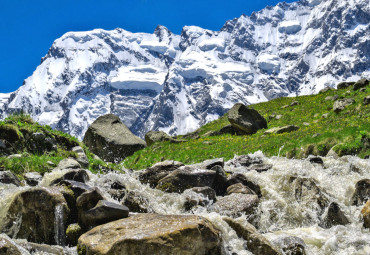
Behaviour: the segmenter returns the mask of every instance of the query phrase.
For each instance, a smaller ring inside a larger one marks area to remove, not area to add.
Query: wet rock
[[[22,255],[22,253],[14,243],[12,243],[10,239],[6,236],[0,235],[0,255]]]
[[[12,238],[26,239],[31,242],[51,244],[64,244],[65,225],[66,223],[69,211],[66,201],[61,193],[58,189],[49,187],[47,188],[34,188],[23,191],[16,195],[9,207],[4,222],[0,231],[7,234]],[[59,223],[55,223],[56,219]]]
[[[226,165],[236,167],[240,167],[242,166],[247,167],[253,164],[262,164],[263,162],[260,158],[256,157],[252,157],[248,155],[243,155],[239,156],[236,156],[232,159],[227,162]]]
[[[226,185],[227,180],[227,176],[225,171],[222,166],[218,165],[216,165],[209,169],[216,172],[216,176],[212,187],[215,191],[217,195],[224,195],[226,191],[227,186]]]
[[[81,168],[81,166],[79,162],[76,159],[72,158],[67,158],[60,161],[57,167],[57,169],[63,170],[64,169],[77,169]]]
[[[271,242],[276,246],[274,247],[279,247],[285,255],[306,255],[306,245],[303,239],[300,238],[295,236],[284,236],[276,239]]]
[[[366,96],[363,101],[363,105],[366,105],[370,104],[370,96]]]
[[[370,228],[370,200],[368,200],[362,209],[361,212],[364,222],[364,224],[363,224],[365,228]]]
[[[310,204],[314,209],[319,210],[320,213],[323,212],[324,208],[328,206],[329,204],[329,200],[327,197],[321,190],[316,183],[314,179],[310,178],[302,177],[290,177],[289,181],[291,184],[294,191],[294,195],[297,201],[300,202],[304,202]]]
[[[212,170],[206,170],[193,168],[186,166],[184,166],[172,172],[165,177],[160,180],[156,188],[166,192],[174,192],[181,193],[185,190],[194,187],[203,187],[208,186],[215,189],[217,193],[218,187],[225,187],[225,183],[219,183],[227,180],[217,172]]]
[[[238,173],[240,174],[233,174],[227,181],[226,186],[228,187],[234,184],[240,183],[254,192],[259,198],[263,196],[262,195],[259,185],[255,183],[252,181],[248,180],[246,176],[242,174]]]
[[[29,253],[33,255],[35,254],[40,255],[63,255],[66,253],[65,252],[61,246],[53,245],[40,244],[31,242],[26,242],[22,240],[16,240],[17,244],[29,252]]]
[[[327,154],[326,157],[331,157],[335,159],[338,159],[339,157],[339,155],[337,154],[333,148],[331,148]]]
[[[252,109],[250,109],[246,106],[240,103],[238,103],[233,106],[228,112],[228,119],[231,124],[234,128],[238,129],[248,134],[252,134],[257,132],[260,128],[261,129],[267,128],[267,122],[256,110]]]
[[[194,192],[201,195],[199,196],[194,197],[191,193],[188,193],[188,195],[184,204],[184,207],[187,211],[198,205],[203,206],[207,206],[212,203],[216,201],[216,193],[212,188],[208,187],[195,187],[191,189],[188,190]],[[186,190],[184,193],[188,192]]]
[[[270,164],[254,164],[250,166],[249,165],[248,170],[252,171],[253,170],[260,173],[260,172],[264,172],[269,170],[274,166]]]
[[[224,159],[222,158],[214,158],[216,159],[212,159],[203,161],[202,166],[202,168],[207,169],[211,169],[215,166],[217,165],[222,167],[223,169],[224,165]]]
[[[216,201],[216,194],[215,190],[209,187],[196,187],[189,189],[194,192],[202,195],[209,200]]]
[[[84,214],[83,219],[84,220],[83,225],[88,226],[90,228],[113,221],[128,217],[129,211],[129,210],[126,206],[107,201],[108,200],[100,200],[96,205],[96,206],[83,213]]]
[[[224,220],[237,234],[240,237],[247,241],[247,245],[246,249],[256,255],[281,255],[278,249],[256,230],[254,226],[247,222],[241,222],[237,220],[226,217],[225,216]]]
[[[83,193],[78,197],[76,201],[76,205],[78,212],[78,222],[82,229],[88,229],[89,227],[88,222],[85,217],[85,212],[95,207],[100,200],[105,200],[102,193],[101,192],[98,188],[94,188],[90,190]]]
[[[64,180],[70,180],[85,183],[89,181],[89,176],[86,170],[84,169],[72,169],[68,171],[60,177],[55,179],[50,182],[50,185],[55,185]]]
[[[114,199],[120,202],[123,199],[127,192],[125,185],[120,182],[116,181],[110,185],[110,189],[108,189],[107,193]]]
[[[162,131],[149,131],[149,132],[145,134],[145,139],[147,146],[151,146],[153,144],[157,142],[171,141],[175,141],[175,139],[170,136],[166,133]]]
[[[218,200],[208,209],[212,212],[216,212],[222,215],[233,217],[240,217],[243,213],[249,216],[253,216],[258,205],[259,200],[257,195],[244,194],[238,193],[233,193],[223,197],[219,197]]]
[[[229,195],[233,193],[237,193],[246,194],[256,195],[256,193],[252,190],[249,188],[245,186],[241,183],[237,183],[232,185],[227,188],[227,195]]]
[[[337,85],[337,89],[345,89],[355,84],[355,82],[342,82]]]
[[[333,111],[336,113],[338,113],[342,111],[345,107],[354,103],[355,103],[355,100],[353,99],[342,99],[335,101],[333,107]]]
[[[326,228],[331,228],[332,226],[341,225],[346,225],[350,223],[342,211],[337,203],[333,202],[331,202],[328,208],[327,215],[325,216],[321,225]]]
[[[322,164],[324,163],[321,157],[317,156],[310,156],[312,157],[308,157],[309,162],[311,163]]]
[[[76,181],[70,180],[62,180],[56,184],[55,185],[61,186],[65,186],[70,189],[73,193],[75,198],[79,197],[81,194],[92,189],[92,187],[84,183]]]
[[[10,171],[0,171],[0,183],[7,184],[12,184],[16,186],[21,186],[22,184],[18,178]]]
[[[78,241],[78,239],[83,233],[82,229],[81,228],[78,224],[74,223],[75,224],[70,224],[67,228],[66,232],[66,236],[67,244],[71,246],[76,246]]]
[[[369,80],[368,80],[364,78],[358,81],[354,84],[353,90],[355,90],[355,91],[365,87],[369,85]]]
[[[219,231],[206,219],[200,216],[186,215],[169,215],[147,214],[138,214],[125,219],[99,226],[82,235],[79,239],[78,244],[78,252],[85,255],[96,254],[116,254],[125,255],[138,254],[185,255],[189,254],[196,255],[202,255],[206,254],[221,255],[221,236]]]
[[[160,162],[155,164],[151,167],[139,174],[139,179],[142,183],[147,184],[147,183],[153,188],[157,185],[159,181],[173,171],[184,165],[183,163],[177,161],[169,160],[165,160],[167,161]]]
[[[143,195],[135,191],[131,191],[127,193],[127,195],[124,200],[123,204],[128,207],[131,212],[144,213],[154,212],[154,211],[151,207],[149,201],[149,199]]]
[[[264,134],[277,134],[291,132],[295,131],[299,129],[299,127],[295,125],[286,125],[288,126],[278,127],[272,128],[265,131]]]
[[[80,146],[76,146],[72,148],[72,151],[76,153],[77,154],[77,158],[76,160],[83,168],[87,168],[89,166],[89,162],[87,157],[82,147]]]
[[[358,206],[363,204],[369,200],[370,198],[370,179],[362,179],[356,183],[355,190],[355,192],[352,198],[353,202],[353,206],[354,205]]]
[[[42,178],[41,174],[37,172],[29,172],[24,174],[24,178],[27,184],[27,185],[32,186],[36,186],[41,182]]]
[[[146,143],[142,140],[133,134],[121,121],[118,117],[112,114],[107,114],[96,119],[89,127],[85,134],[83,141],[92,152],[97,155],[101,158],[106,161],[113,162],[117,162],[121,161],[128,156],[132,155],[133,153],[146,147]]]

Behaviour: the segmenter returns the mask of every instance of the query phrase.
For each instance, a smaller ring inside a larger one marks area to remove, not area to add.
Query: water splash
[[[66,229],[65,222],[66,218],[64,206],[63,204],[58,204],[55,206],[54,215],[54,238],[57,245],[65,246],[66,242],[66,238],[65,233]]]

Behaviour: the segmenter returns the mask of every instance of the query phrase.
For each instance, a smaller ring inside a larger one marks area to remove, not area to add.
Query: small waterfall
[[[57,245],[65,246],[66,242],[66,238],[65,233],[66,229],[65,222],[65,216],[66,218],[64,207],[62,204],[58,204],[55,206],[54,215],[54,235],[55,241]]]

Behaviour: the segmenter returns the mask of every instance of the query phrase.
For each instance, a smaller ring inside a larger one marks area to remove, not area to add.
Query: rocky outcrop
[[[369,80],[368,80],[364,78],[362,79],[361,79],[354,84],[353,90],[355,90],[355,91],[365,87],[369,85]]]
[[[153,144],[157,142],[161,142],[168,141],[176,143],[176,142],[180,142],[180,140],[175,139],[170,136],[166,133],[162,131],[149,131],[149,132],[145,134],[145,139],[147,146],[151,146]]]
[[[79,254],[84,255],[98,254],[123,255],[139,254],[146,255],[152,254],[171,255],[175,254],[182,255],[192,254],[193,255],[221,255],[221,238],[220,233],[209,221],[204,218],[199,216],[144,214],[138,214],[125,219],[99,226],[82,235],[79,239],[78,244],[78,248]]]
[[[350,105],[356,102],[355,101],[354,99],[341,99],[336,101],[335,100],[333,107],[333,111],[336,113],[338,113],[344,110],[346,106]]]
[[[173,171],[184,165],[183,163],[176,161],[171,160],[167,160],[167,161],[160,162],[155,164],[151,167],[146,169],[146,170],[139,174],[139,179],[142,183],[147,184],[154,188],[162,178],[163,178]]]
[[[16,195],[10,205],[4,222],[0,224],[1,232],[5,233],[13,238],[27,239],[28,241],[40,243],[53,244],[64,244],[67,217],[69,212],[66,201],[60,191],[56,188],[33,188],[28,190],[23,191]]]
[[[16,186],[21,186],[22,184],[18,178],[10,171],[0,171],[0,183],[7,184],[12,184]]]
[[[281,127],[277,127],[269,129],[264,132],[264,134],[279,134],[284,133],[291,132],[295,131],[299,129],[299,127],[295,125],[286,125],[288,126]]]
[[[355,84],[355,82],[342,82],[337,85],[337,89],[345,89]]]
[[[237,234],[240,237],[247,241],[247,245],[246,249],[256,255],[282,255],[279,250],[275,247],[263,236],[256,230],[254,226],[247,222],[240,222],[236,220],[227,217],[223,217],[224,221],[228,223],[228,224]]]
[[[238,129],[246,133],[247,134],[251,134],[255,133],[260,129],[268,128],[267,127],[267,122],[256,110],[248,108],[248,107],[242,104],[238,103],[233,106],[228,112],[228,119],[231,124],[234,128]]]
[[[352,198],[353,202],[353,205],[357,205],[355,206],[361,205],[368,201],[370,198],[370,179],[363,179],[359,181],[358,181],[355,186],[355,190],[354,194]]]
[[[146,147],[146,145],[144,141],[132,134],[132,133],[121,121],[118,117],[112,114],[107,114],[96,119],[89,127],[85,134],[84,138],[84,142],[93,153],[97,155],[101,158],[106,161],[113,162],[118,162],[131,155],[135,152]]]

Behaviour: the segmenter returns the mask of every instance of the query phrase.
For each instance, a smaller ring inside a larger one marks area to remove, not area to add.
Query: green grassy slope
[[[125,159],[123,163],[126,168],[139,169],[146,168],[157,162],[165,160],[177,160],[187,164],[200,162],[206,159],[221,157],[227,160],[237,155],[251,153],[260,150],[268,156],[278,155],[293,158],[303,158],[311,154],[318,155],[326,155],[331,147],[340,155],[355,154],[361,157],[370,154],[369,142],[370,136],[370,105],[363,105],[364,96],[370,95],[370,86],[368,85],[365,91],[353,91],[352,87],[342,90],[332,90],[315,95],[294,97],[295,98],[281,98],[249,106],[255,109],[268,120],[268,128],[290,125],[300,126],[300,130],[288,133],[269,135],[264,135],[264,130],[259,130],[256,134],[240,136],[227,134],[209,137],[203,135],[210,131],[216,131],[229,124],[226,115],[198,129],[195,133],[202,137],[198,139],[189,139],[185,142],[176,144],[168,142],[156,143],[144,149]],[[340,98],[353,98],[355,103],[347,107],[340,113],[333,113],[334,100],[324,100],[328,97],[336,95]],[[282,115],[281,119],[271,118],[270,115]],[[297,100],[297,105],[289,106]],[[322,116],[327,113],[327,117]]]

